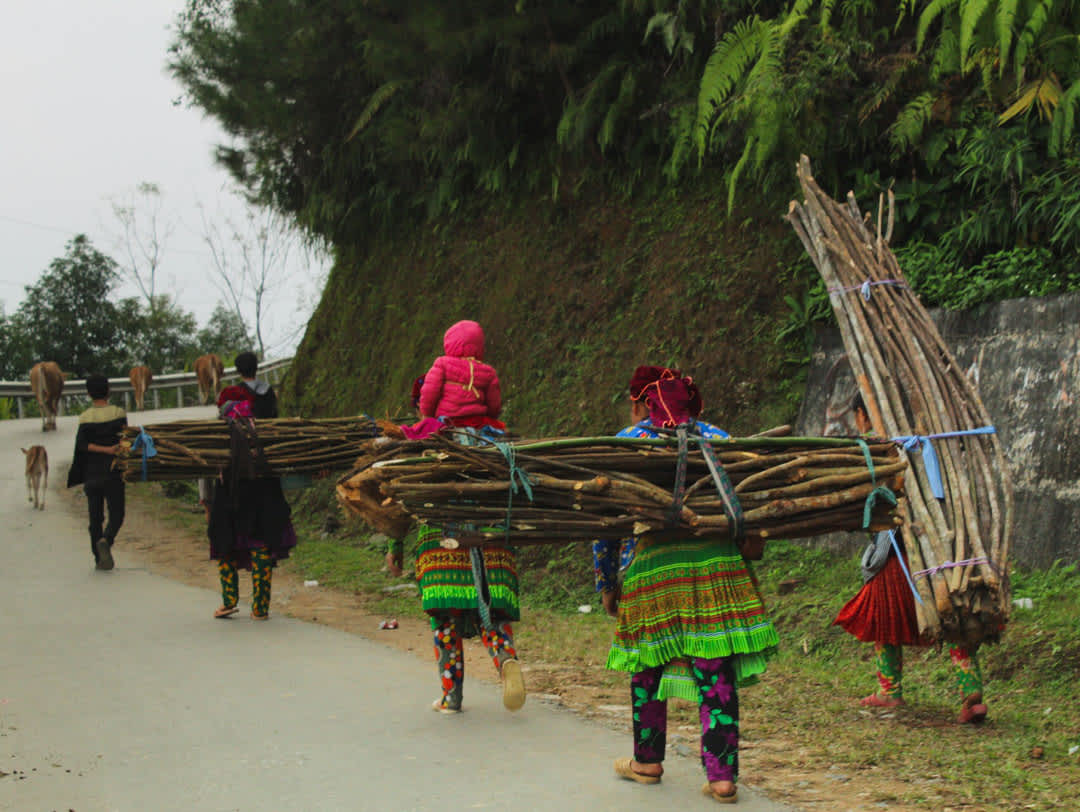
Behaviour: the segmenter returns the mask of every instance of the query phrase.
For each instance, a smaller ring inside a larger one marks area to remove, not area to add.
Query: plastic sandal
[[[215,610],[212,617],[219,619],[225,619],[235,614],[239,611],[238,606],[227,607],[223,606]]]
[[[503,687],[503,703],[505,708],[511,711],[519,710],[524,705],[526,698],[526,693],[520,663],[515,659],[508,659],[502,663],[501,672]]]
[[[633,759],[629,757],[615,759],[614,768],[617,775],[623,778],[644,784],[656,784],[661,782],[661,776],[648,775],[636,772],[632,768]]]
[[[707,796],[711,797],[715,801],[719,803],[732,804],[737,802],[737,787],[731,794],[720,794],[713,790],[710,783],[706,782],[702,788],[702,793]]]

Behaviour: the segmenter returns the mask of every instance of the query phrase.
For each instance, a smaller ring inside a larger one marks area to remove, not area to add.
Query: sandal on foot
[[[526,692],[523,680],[520,664],[516,659],[509,659],[503,662],[501,669],[503,688],[503,703],[506,710],[516,711],[524,705],[526,698]]]
[[[894,708],[904,705],[905,701],[901,698],[889,697],[884,697],[875,693],[861,699],[859,705],[865,707],[888,708]]]
[[[702,793],[707,796],[711,797],[715,801],[719,803],[732,804],[737,802],[737,787],[729,794],[720,794],[713,790],[710,783],[706,782],[702,788]]]
[[[229,607],[223,606],[214,611],[213,617],[219,619],[225,619],[239,612],[238,606]]]
[[[630,757],[615,759],[614,765],[615,773],[620,777],[640,783],[645,784],[656,784],[661,782],[661,776],[644,774],[634,771],[632,767],[634,760]]]
[[[975,692],[965,697],[958,719],[959,724],[978,724],[983,722],[987,716],[988,710],[986,705],[982,701],[981,693]]]
[[[250,616],[252,620],[261,621],[267,621],[270,615],[266,614],[259,615],[252,612]]]
[[[437,699],[432,704],[432,710],[445,714],[458,714],[462,712],[460,707],[455,708],[444,704],[442,699]]]

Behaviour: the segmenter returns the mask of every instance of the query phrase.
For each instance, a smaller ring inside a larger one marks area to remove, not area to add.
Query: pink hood
[[[454,357],[465,358],[471,357],[479,360],[483,360],[485,339],[483,330],[479,323],[467,319],[456,323],[447,330],[444,336],[444,351],[446,355]]]

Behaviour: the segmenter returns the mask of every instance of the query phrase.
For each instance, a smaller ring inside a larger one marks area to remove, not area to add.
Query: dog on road
[[[25,470],[28,495],[28,501],[33,503],[34,507],[40,510],[44,510],[48,475],[48,459],[45,447],[41,445],[34,445],[27,449],[21,449],[25,456]]]

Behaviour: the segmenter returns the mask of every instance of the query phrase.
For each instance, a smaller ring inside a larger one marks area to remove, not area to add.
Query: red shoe
[[[965,697],[962,706],[958,719],[959,724],[981,724],[985,719],[988,712],[987,706],[982,702],[981,693],[975,692]]]
[[[865,707],[888,708],[892,708],[904,705],[905,701],[899,697],[885,697],[875,693],[860,700],[859,705]]]

